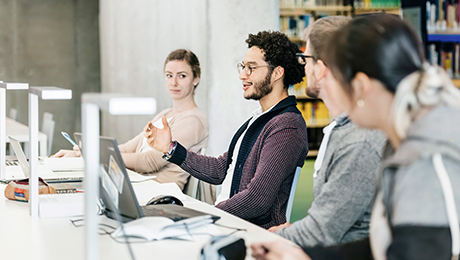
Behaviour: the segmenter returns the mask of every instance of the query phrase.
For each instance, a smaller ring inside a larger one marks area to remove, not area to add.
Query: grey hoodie
[[[381,176],[379,182],[379,191],[383,199],[374,203],[383,203],[385,211],[385,217],[380,219],[388,229],[390,234],[389,249],[385,248],[378,249],[373,246],[374,255],[385,255],[389,259],[396,257],[400,259],[433,259],[445,259],[444,257],[450,255],[451,242],[445,203],[441,186],[432,162],[433,154],[439,152],[442,156],[443,162],[452,183],[457,213],[460,217],[460,154],[460,109],[442,106],[436,108],[411,126],[407,137],[396,151],[388,144],[385,150]],[[381,240],[384,232],[371,232],[371,241]],[[382,223],[371,223],[376,226]]]
[[[277,230],[276,233],[290,240],[303,247],[320,245],[326,246],[346,243],[368,237],[371,208],[371,203],[375,189],[376,180],[384,144],[386,139],[384,134],[378,130],[369,130],[360,128],[354,124],[346,116],[342,115],[336,119],[337,124],[332,130],[322,165],[314,182],[314,200],[305,218],[294,223],[290,227]]]

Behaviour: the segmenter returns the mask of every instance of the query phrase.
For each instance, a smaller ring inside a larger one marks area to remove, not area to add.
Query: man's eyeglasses
[[[245,72],[248,76],[252,74],[252,70],[257,68],[260,67],[270,67],[270,65],[245,65],[242,63],[238,63],[237,66],[238,73],[241,74],[241,73],[244,69]]]
[[[307,58],[311,58],[315,59],[315,57],[314,56],[306,55],[303,53],[297,53],[296,56],[298,60],[299,64],[304,65],[308,62],[306,60]]]

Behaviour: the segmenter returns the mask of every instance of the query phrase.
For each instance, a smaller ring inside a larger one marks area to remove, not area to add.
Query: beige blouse
[[[144,139],[144,133],[142,132],[129,141],[119,146],[120,153],[136,153],[135,167],[131,170],[141,173],[157,176],[155,180],[161,183],[175,182],[182,190],[187,181],[189,174],[176,165],[168,162],[162,158],[163,153],[152,149],[141,153]],[[173,140],[176,140],[188,149],[194,152],[198,152],[203,148],[207,147],[209,128],[208,122],[206,116],[201,112],[199,108],[194,108],[178,114],[168,119],[168,123],[170,126]],[[155,122],[164,115],[171,111],[171,109],[164,109],[151,122]]]

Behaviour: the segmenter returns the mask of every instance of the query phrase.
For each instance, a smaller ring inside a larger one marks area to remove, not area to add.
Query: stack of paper
[[[68,158],[44,158],[44,163],[46,167],[53,171],[83,171],[84,169],[84,162],[83,158],[79,157],[72,157]]]
[[[53,194],[39,195],[39,213],[40,217],[65,217],[80,216],[84,215],[84,193],[68,193],[66,194]]]

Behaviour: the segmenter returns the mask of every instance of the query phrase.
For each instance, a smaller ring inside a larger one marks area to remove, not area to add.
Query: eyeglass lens
[[[304,65],[306,64],[306,57],[302,56],[297,56],[297,57],[299,64]]]
[[[240,74],[244,68],[245,73],[249,76],[250,74],[251,76],[252,71],[250,67],[248,66],[243,65],[245,64],[239,63],[237,65],[238,73]]]

